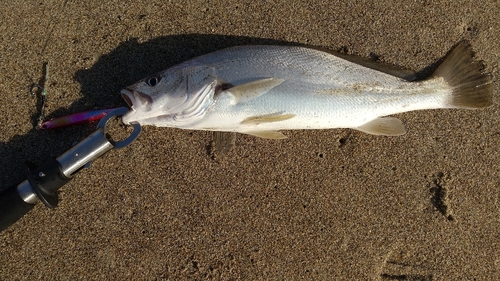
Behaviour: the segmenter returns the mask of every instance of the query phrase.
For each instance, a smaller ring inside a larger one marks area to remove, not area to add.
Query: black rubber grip
[[[30,211],[34,206],[33,204],[26,203],[20,196],[17,190],[17,186],[12,186],[0,192],[0,231],[2,231],[10,226],[20,219],[24,215]]]

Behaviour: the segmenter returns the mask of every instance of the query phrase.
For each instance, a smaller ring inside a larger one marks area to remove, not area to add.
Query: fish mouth
[[[152,103],[152,98],[149,96],[143,93],[129,89],[125,89],[121,90],[121,92],[122,97],[131,109],[136,110],[144,106]]]
[[[134,104],[132,100],[133,100],[133,94],[128,90],[125,89],[121,91],[121,95],[130,108],[132,108]]]
[[[143,93],[129,89],[124,89],[120,91],[122,97],[131,109],[126,114],[122,116],[122,120],[124,124],[129,124],[132,122],[139,122],[139,119],[143,119],[143,115],[140,116],[136,115],[138,109],[142,113],[149,111],[151,109],[152,101],[151,97]]]

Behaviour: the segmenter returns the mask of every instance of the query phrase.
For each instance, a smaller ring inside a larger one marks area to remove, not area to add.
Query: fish
[[[394,68],[378,67],[376,63],[341,54],[335,54],[312,47],[272,45],[246,45],[227,48],[191,59],[148,77],[122,90],[121,95],[131,109],[121,118],[124,124],[136,122],[142,125],[222,132],[235,132],[270,139],[285,139],[284,130],[349,128],[375,135],[398,136],[407,133],[401,119],[390,115],[417,110],[452,108],[477,109],[492,106],[493,92],[492,75],[484,72],[484,62],[473,59],[473,52],[469,42],[460,42],[448,54],[427,79],[417,79],[415,73]]]

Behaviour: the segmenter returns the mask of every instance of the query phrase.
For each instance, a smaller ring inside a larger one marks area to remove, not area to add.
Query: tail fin
[[[493,89],[492,78],[490,73],[485,74],[481,72],[484,68],[482,61],[474,61],[472,49],[468,43],[462,42],[453,49],[445,58],[433,74],[435,76],[443,77],[448,84],[453,88],[453,92],[447,104],[451,108],[482,108],[492,105],[492,95]]]

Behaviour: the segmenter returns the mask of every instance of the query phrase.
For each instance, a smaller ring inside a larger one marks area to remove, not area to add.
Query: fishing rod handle
[[[0,192],[0,231],[2,231],[14,223],[31,210],[34,206],[34,204],[27,203],[22,196],[21,193],[25,187],[26,183],[29,187],[29,182],[25,181],[23,183],[17,186],[12,186]]]
[[[10,187],[0,192],[0,231],[5,229],[18,220],[25,214],[31,210],[36,202],[41,201],[49,208],[53,208],[57,206],[58,202],[57,190],[70,181],[75,174],[103,155],[111,149],[119,149],[127,146],[135,140],[139,135],[141,131],[141,126],[137,123],[131,124],[134,130],[129,137],[124,140],[116,142],[108,139],[106,135],[106,125],[110,118],[125,114],[129,110],[126,108],[118,108],[105,116],[100,122],[96,131],[79,143],[71,148],[56,159],[51,160],[39,167],[26,162],[26,180],[17,186]]]
[[[43,165],[39,167],[27,162],[26,177],[27,179],[17,186],[10,187],[0,193],[0,231],[5,229],[31,210],[38,201],[42,201],[48,208],[55,208],[58,203],[58,190],[72,179],[74,175],[88,164],[103,155],[108,151],[115,147],[105,136],[103,129],[98,129],[88,137],[67,151],[56,159],[51,159]]]

